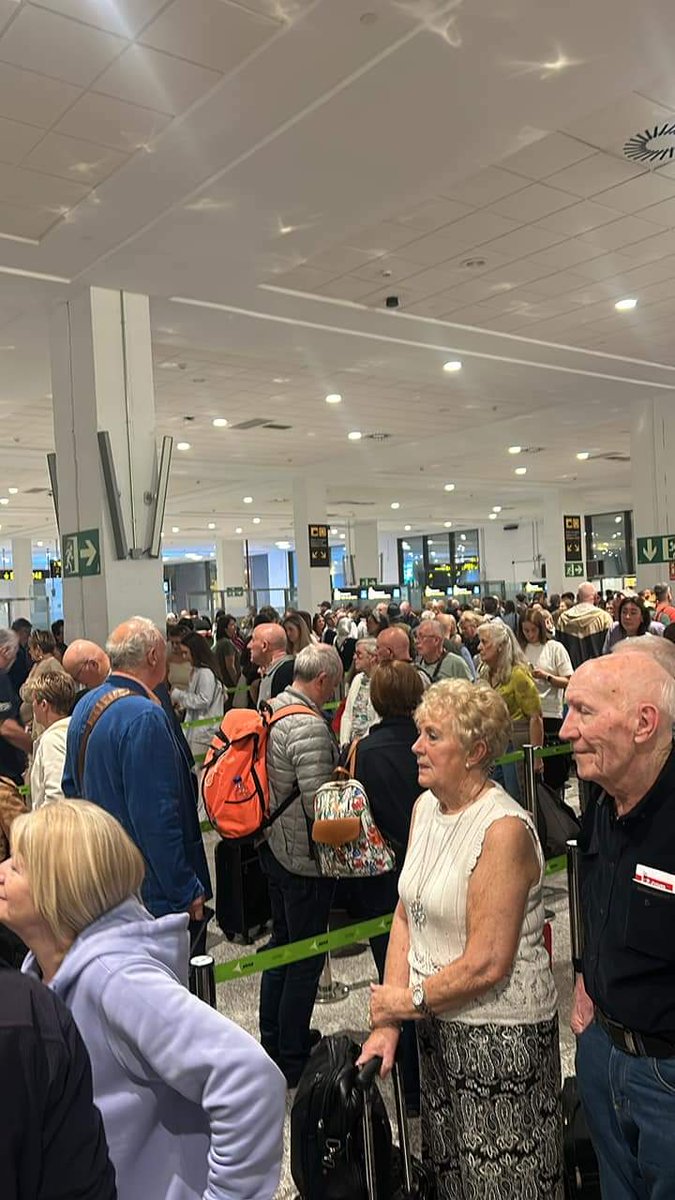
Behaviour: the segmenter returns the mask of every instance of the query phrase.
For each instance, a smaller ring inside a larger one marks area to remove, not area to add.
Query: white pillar
[[[584,519],[573,504],[563,499],[559,491],[553,489],[544,496],[540,509],[540,522],[538,527],[539,541],[539,552],[546,565],[546,575],[547,591],[549,595],[566,591],[576,592],[578,585],[585,578],[586,570],[584,547]],[[582,518],[580,534],[582,559],[580,576],[571,578],[565,578],[565,515],[578,515]]]
[[[669,397],[658,396],[640,402],[634,410],[631,434],[631,452],[634,537],[639,538],[675,533],[675,519],[672,515],[672,501],[675,485],[675,406]],[[669,563],[639,564],[636,556],[637,588],[651,587],[656,583],[669,581]]]
[[[294,523],[297,569],[298,607],[313,613],[323,600],[331,601],[331,582],[329,566],[323,567],[310,567],[309,525],[328,525],[326,507],[326,492],[324,483],[320,481],[296,477],[293,488]]]
[[[72,578],[64,578],[64,606],[70,639],[83,635],[101,643],[117,624],[134,613],[144,615],[163,625],[165,614],[162,560],[148,558],[152,514],[151,499],[156,483],[155,409],[148,297],[93,287],[56,306],[52,319],[51,336],[52,383],[61,545],[65,559],[64,536],[78,531],[99,530],[101,574]],[[129,557],[117,559],[100,461],[97,431],[108,431],[111,441]]]
[[[215,544],[216,556],[216,576],[217,590],[224,590],[228,587],[246,587],[245,573],[244,546],[241,540],[228,540],[218,539]]]
[[[11,588],[11,595],[14,601],[12,608],[13,620],[20,616],[30,617],[31,603],[33,592],[32,539],[25,537],[12,537],[11,542],[13,577]],[[23,601],[22,605],[16,602]]]
[[[379,582],[383,582],[380,578],[380,570],[377,520],[353,522],[350,532],[350,541],[352,552],[354,556],[356,585],[361,578],[374,578]]]

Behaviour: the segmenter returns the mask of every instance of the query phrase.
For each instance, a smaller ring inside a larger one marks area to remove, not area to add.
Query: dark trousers
[[[384,875],[353,880],[351,885],[353,901],[360,919],[367,920],[392,913],[398,901],[398,872],[391,872]],[[416,1026],[415,1021],[407,1021],[403,1023],[399,1049],[401,1070],[406,1101],[411,1109],[418,1109],[420,1093],[419,1059]],[[380,983],[383,982],[389,936],[389,932],[370,938],[370,946],[377,970]]]
[[[578,1088],[590,1134],[599,1162],[602,1196],[608,1200],[672,1200],[675,1192],[675,1058],[634,1057],[615,1047],[606,1031],[594,1022],[578,1039],[576,1061]]]
[[[308,959],[264,972],[261,979],[259,1021],[262,1046],[283,1072],[290,1087],[296,1087],[310,1053],[310,1023],[325,955],[317,955]],[[270,949],[326,932],[336,881],[292,874],[277,861],[267,845],[263,844],[259,849],[261,867],[268,881],[272,921],[272,936],[266,948]]]

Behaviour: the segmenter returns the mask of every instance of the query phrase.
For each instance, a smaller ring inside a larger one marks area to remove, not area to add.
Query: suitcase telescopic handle
[[[371,1086],[375,1077],[379,1075],[382,1066],[383,1060],[381,1056],[376,1056],[371,1059],[361,1068],[356,1077],[354,1086],[359,1090],[365,1093]]]

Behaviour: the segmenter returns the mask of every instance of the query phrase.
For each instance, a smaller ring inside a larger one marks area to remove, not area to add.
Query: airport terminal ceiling
[[[330,521],[373,519],[390,532],[483,525],[497,503],[501,521],[533,518],[550,488],[596,512],[631,507],[630,430],[641,401],[675,390],[675,84],[667,51],[675,36],[672,4],[513,0],[436,4],[428,0],[127,0],[0,0],[0,480],[17,489],[0,512],[1,537],[55,535],[44,455],[53,447],[49,323],[54,304],[90,285],[147,293],[151,298],[158,436],[168,432],[191,449],[175,452],[166,521],[192,542],[202,536],[287,536],[292,530],[292,481],[299,472],[326,480]]]

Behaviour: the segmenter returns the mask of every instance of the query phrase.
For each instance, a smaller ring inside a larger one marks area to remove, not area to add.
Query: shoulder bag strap
[[[447,653],[444,653],[437,663],[435,670],[430,678],[432,683],[435,683],[437,679],[442,666],[444,661],[447,656]]]
[[[102,696],[93,707],[86,724],[80,743],[78,755],[78,772],[80,787],[82,787],[87,746],[92,732],[99,719],[110,706],[117,701],[128,696],[133,696],[138,694],[129,688],[116,688]]]

